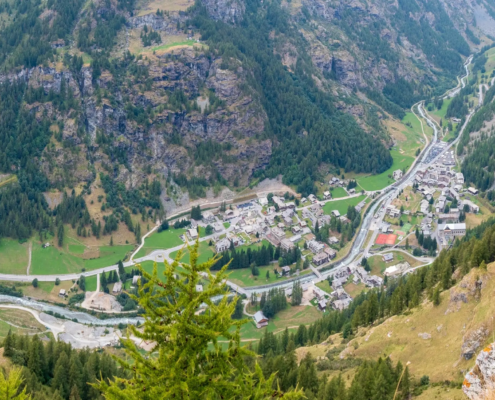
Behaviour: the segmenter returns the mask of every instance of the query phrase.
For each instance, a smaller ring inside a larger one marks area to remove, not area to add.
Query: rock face
[[[241,0],[201,0],[203,4],[206,8],[209,14],[212,18],[216,20],[220,20],[224,22],[233,24],[242,21],[245,10],[245,3]]]
[[[469,399],[474,400],[492,400],[495,392],[495,343],[493,343],[481,351],[476,360],[476,363],[472,370],[466,375],[463,384],[463,390]]]

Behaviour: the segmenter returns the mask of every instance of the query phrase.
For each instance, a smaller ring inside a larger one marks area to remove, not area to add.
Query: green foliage
[[[495,169],[495,137],[491,136],[491,137],[477,141],[472,147],[472,149],[462,163],[462,172],[465,178],[465,181],[473,184],[482,191],[485,191],[493,186]]]
[[[26,387],[22,388],[24,383],[22,368],[15,367],[9,370],[8,376],[6,371],[2,371],[0,374],[0,398],[7,400],[30,400],[31,396],[26,393]]]
[[[303,290],[300,281],[295,281],[297,282],[294,282],[292,290],[291,303],[292,306],[297,306],[301,304],[303,295]]]
[[[191,264],[180,263],[182,252],[180,251],[172,265],[165,261],[163,274],[166,279],[166,284],[158,277],[158,268],[155,262],[153,273],[149,274],[139,266],[143,276],[149,281],[145,284],[140,283],[138,295],[133,297],[145,311],[144,332],[131,327],[133,334],[143,340],[156,342],[154,350],[159,356],[155,358],[141,354],[130,339],[122,341],[126,352],[132,361],[131,365],[123,360],[118,360],[124,369],[132,373],[130,379],[118,379],[111,383],[100,381],[97,386],[104,394],[107,399],[206,398],[216,399],[225,398],[264,398],[280,392],[272,389],[274,375],[265,380],[260,367],[255,367],[255,373],[251,372],[244,358],[253,354],[240,344],[240,328],[245,321],[232,320],[231,316],[234,312],[237,302],[229,302],[225,293],[226,266],[214,276],[209,271],[216,259],[212,259],[205,263],[197,264],[199,241],[189,249]],[[200,283],[201,273],[207,274],[210,284],[201,292],[196,292],[196,285]],[[219,336],[230,343],[225,351],[218,340]],[[208,306],[204,313],[198,314],[197,310],[203,302]],[[223,296],[218,304],[211,300],[216,296]],[[289,393],[285,398],[297,398],[297,393]]]
[[[280,34],[300,38],[299,34],[282,9],[275,3],[265,3],[262,6],[258,0],[251,0],[247,2],[243,25],[234,27],[218,22],[212,22],[202,10],[192,23],[199,29],[204,40],[224,58],[234,57],[250,67],[253,75],[248,75],[249,84],[259,93],[270,122],[266,127],[266,134],[277,142],[266,174],[271,177],[284,173],[284,183],[295,184],[304,195],[313,191],[313,181],[317,179],[319,165],[323,162],[331,163],[343,168],[360,172],[382,172],[392,164],[391,156],[378,139],[364,133],[352,117],[337,110],[327,93],[323,94],[317,87],[312,78],[312,68],[302,44],[297,51],[304,55],[299,58],[293,73],[289,72],[273,54],[273,49],[270,43],[270,36]]]
[[[248,247],[247,250],[243,248],[239,249],[231,249],[222,253],[222,257],[217,259],[215,263],[212,266],[212,270],[220,270],[226,265],[228,265],[228,269],[231,270],[243,268],[247,268],[254,265],[259,267],[269,265],[270,262],[278,259],[278,255],[276,254],[274,246],[268,243],[268,247],[264,245],[256,249]]]
[[[36,398],[44,399],[46,397],[37,397],[45,394],[47,398],[71,400],[70,395],[76,386],[80,400],[98,400],[103,399],[99,392],[90,385],[100,379],[107,383],[115,377],[122,378],[127,376],[112,360],[109,355],[104,352],[101,354],[87,349],[78,351],[74,350],[69,344],[51,339],[47,342],[42,340],[37,336],[21,336],[9,334],[9,355],[4,355],[9,358],[15,366],[14,371],[20,366],[23,370],[23,376],[25,380],[24,392]],[[3,374],[0,378],[0,394],[2,392],[4,385]],[[0,397],[3,398],[24,399],[27,397]]]
[[[32,282],[32,286],[35,288],[39,287],[38,286],[38,279],[36,278],[34,278]]]

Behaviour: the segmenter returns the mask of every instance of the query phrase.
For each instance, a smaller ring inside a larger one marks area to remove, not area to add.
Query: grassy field
[[[325,214],[330,215],[333,210],[338,210],[341,215],[346,214],[349,205],[355,206],[365,199],[367,197],[364,195],[359,196],[347,199],[332,201],[328,202],[324,205],[323,210]]]
[[[85,280],[86,287],[86,291],[96,291],[97,285],[97,277],[95,274],[94,276],[86,277]]]
[[[175,229],[171,228],[171,229],[158,233],[154,233],[145,239],[144,245],[136,255],[135,258],[139,258],[144,256],[150,253],[154,250],[161,249],[166,249],[174,247],[185,244],[180,238],[181,235],[185,234],[186,229]]]
[[[334,291],[330,285],[329,286],[328,280],[326,280],[316,283],[316,286],[328,293],[330,293]]]
[[[22,244],[15,240],[4,238],[0,240],[0,273],[17,274],[26,274],[28,263],[28,255],[29,243],[27,242]]]
[[[241,340],[247,341],[261,338],[266,331],[270,332],[279,333],[283,331],[286,327],[292,330],[296,330],[301,323],[306,325],[311,323],[322,317],[322,313],[312,306],[289,306],[288,308],[278,313],[274,318],[270,320],[268,326],[260,329],[257,329],[253,321],[250,321],[242,326],[241,331]]]
[[[10,330],[14,333],[23,335],[26,334],[34,334],[44,332],[46,329],[42,324],[38,323],[36,319],[28,312],[16,309],[10,309],[0,308],[0,338],[5,338]]]
[[[333,199],[339,199],[337,198],[347,197],[348,195],[347,191],[344,188],[340,187],[336,187],[330,190]]]
[[[353,298],[354,298],[362,292],[366,290],[367,290],[365,285],[363,283],[355,284],[351,282],[344,285],[343,286],[343,287],[348,294]]]
[[[398,150],[394,149],[390,151],[393,159],[393,164],[391,168],[380,174],[368,176],[357,178],[357,182],[363,189],[371,191],[380,190],[386,187],[395,182],[395,180],[391,177],[393,172],[398,169],[408,169],[412,165],[414,161],[414,157],[405,154],[401,154]]]
[[[193,46],[196,42],[193,40],[186,40],[184,41],[176,42],[167,44],[163,44],[158,46],[152,47],[150,51],[154,52],[165,51],[178,46]]]
[[[68,244],[68,249],[51,246],[43,249],[39,243],[33,243],[31,273],[36,274],[43,275],[75,273],[80,272],[84,269],[88,271],[116,264],[120,260],[121,260],[133,249],[133,245],[113,246],[103,246],[99,247],[98,258],[90,259],[83,259],[79,245]]]
[[[268,266],[259,267],[259,276],[255,277],[252,274],[250,268],[236,269],[227,271],[228,276],[228,280],[242,287],[257,286],[285,280],[289,278],[277,278],[278,275],[275,276],[274,269],[278,269],[277,264],[273,264]],[[301,271],[301,275],[310,273],[311,272],[310,268],[304,271]],[[269,279],[266,278],[266,273],[269,272]]]
[[[214,254],[213,248],[209,246],[207,241],[204,241],[199,243],[199,254],[198,261],[199,263],[203,263],[209,260]],[[185,263],[190,263],[190,259],[189,252],[186,248],[183,253],[183,255],[181,261]],[[178,251],[171,253],[170,256],[173,259],[175,259],[178,253]]]

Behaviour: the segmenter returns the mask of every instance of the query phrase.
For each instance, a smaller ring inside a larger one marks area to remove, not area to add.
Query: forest
[[[273,31],[294,38],[300,51],[304,53],[304,43],[289,21],[284,11],[276,3],[264,4],[262,9],[258,0],[249,0],[246,4],[246,14],[241,25],[235,28],[219,21],[215,22],[208,18],[205,11],[196,5],[197,16],[191,21],[201,33],[202,37],[216,53],[226,59],[236,58],[244,64],[249,65],[253,72],[253,77],[249,77],[249,83],[260,95],[269,119],[265,134],[273,139],[277,144],[269,165],[265,172],[266,177],[273,177],[283,172],[285,183],[297,185],[298,191],[305,195],[314,191],[313,182],[319,175],[318,168],[321,163],[330,163],[343,168],[347,171],[366,172],[382,172],[392,165],[391,156],[382,143],[371,135],[364,133],[352,117],[336,109],[328,94],[323,94],[316,86],[311,76],[312,68],[306,55],[298,60],[293,73],[289,72],[273,54],[273,47],[269,38]],[[304,130],[309,135],[301,135]]]
[[[106,352],[100,353],[88,349],[82,350],[75,350],[68,344],[61,341],[56,341],[52,338],[46,341],[37,336],[24,336],[13,334],[9,332],[3,344],[3,355],[11,361],[14,366],[22,367],[22,375],[28,395],[32,393],[34,400],[90,400],[103,399],[99,391],[90,385],[100,379],[109,381],[119,377],[126,376],[113,359]]]

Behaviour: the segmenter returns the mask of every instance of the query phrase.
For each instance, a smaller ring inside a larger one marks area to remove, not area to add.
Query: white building
[[[215,218],[212,212],[210,211],[204,211],[202,214],[203,218],[203,222],[208,224],[211,223],[215,222]]]
[[[308,247],[314,254],[317,254],[323,251],[325,247],[326,246],[322,243],[315,240],[307,241]]]
[[[393,172],[393,176],[394,180],[398,181],[399,180],[402,178],[403,174],[402,170],[398,169]]]
[[[466,232],[466,224],[464,223],[457,223],[453,224],[440,224],[438,227],[438,232],[440,237],[448,240],[457,237],[461,237],[465,236]]]
[[[219,240],[215,245],[215,247],[216,253],[220,253],[225,251],[229,249],[230,248],[231,242],[227,239],[226,238]]]

